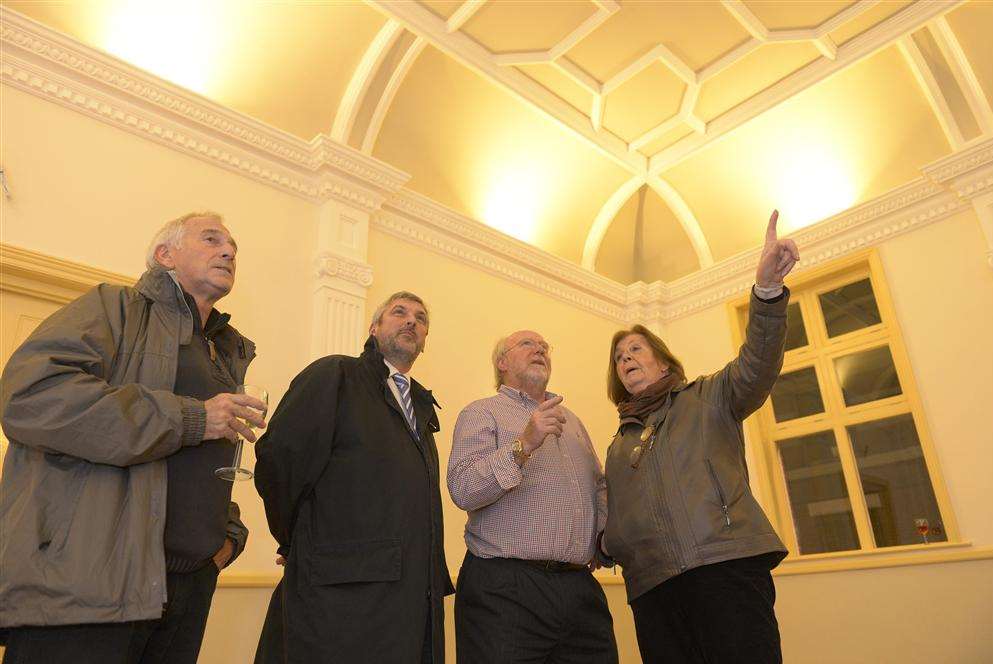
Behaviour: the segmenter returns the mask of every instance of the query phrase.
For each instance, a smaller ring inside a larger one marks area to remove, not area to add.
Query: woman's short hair
[[[628,336],[635,334],[643,336],[657,360],[667,365],[670,371],[685,381],[685,372],[682,364],[671,352],[666,345],[658,336],[642,325],[638,324],[628,329],[618,331],[613,336],[610,347],[607,380],[607,390],[609,399],[616,405],[627,398],[629,394],[617,374],[614,356],[618,343]]]
[[[146,268],[151,269],[162,267],[155,257],[158,247],[163,245],[175,248],[181,244],[185,228],[186,222],[192,219],[199,219],[203,218],[216,220],[221,223],[225,223],[223,217],[218,213],[211,211],[194,211],[167,222],[157,231],[146,251]]]

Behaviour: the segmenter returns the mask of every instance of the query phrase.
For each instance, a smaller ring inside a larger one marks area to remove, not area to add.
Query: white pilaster
[[[370,211],[330,199],[319,208],[317,253],[315,259],[315,277],[313,297],[314,317],[311,355],[315,358],[330,354],[356,355],[361,352],[367,329],[366,312],[367,291],[373,280],[373,267],[366,263],[368,232]]]

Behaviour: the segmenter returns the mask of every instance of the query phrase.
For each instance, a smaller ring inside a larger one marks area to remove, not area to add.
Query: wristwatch
[[[523,443],[519,438],[514,441],[512,447],[513,457],[518,466],[522,466],[531,458],[532,454],[525,452]]]

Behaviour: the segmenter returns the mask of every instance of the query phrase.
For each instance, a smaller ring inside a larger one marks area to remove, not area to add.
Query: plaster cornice
[[[406,183],[410,175],[321,134],[308,142],[165,81],[6,8],[0,6],[0,45],[3,51],[2,82],[120,128],[285,191],[318,202],[335,197],[370,210]]]
[[[166,82],[0,6],[0,45],[4,51],[0,74],[3,83],[176,150],[317,203],[333,199],[370,212],[376,228],[616,322],[671,321],[737,296],[749,287],[760,250],[747,251],[669,283],[623,285],[497,231],[404,188],[409,175],[322,134],[307,142]],[[993,140],[977,141],[923,169],[924,177],[792,235],[803,251],[800,271],[965,210],[970,199],[993,190]],[[363,286],[364,272],[343,268],[345,275]]]

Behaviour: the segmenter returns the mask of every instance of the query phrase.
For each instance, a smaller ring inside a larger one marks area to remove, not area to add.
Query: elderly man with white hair
[[[551,348],[539,333],[523,329],[497,341],[492,357],[497,394],[468,404],[458,416],[448,468],[448,488],[455,504],[469,513],[464,536],[468,549],[457,583],[455,610],[458,661],[470,664],[527,662],[562,663],[612,663],[618,661],[611,619],[603,589],[592,576],[597,542],[606,522],[606,486],[601,466],[587,432],[578,417],[562,405],[563,397],[546,391],[551,372]]]
[[[218,213],[196,211],[167,223],[151,241],[146,270],[134,287],[101,284],[44,320],[6,363],[0,387],[0,420],[10,441],[0,485],[0,626],[10,628],[5,661],[19,664],[61,662],[196,662],[218,573],[243,550],[248,533],[231,498],[231,483],[215,477],[214,469],[231,463],[236,435],[255,441],[253,432],[241,419],[263,428],[262,401],[235,393],[255,355],[254,344],[228,324],[229,316],[212,308],[234,286],[237,246]]]

